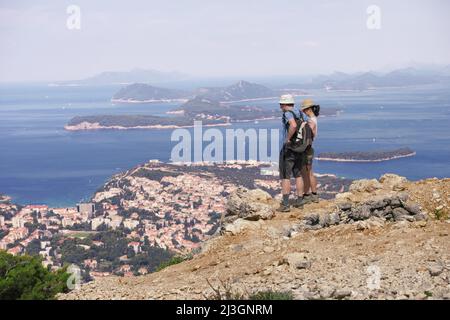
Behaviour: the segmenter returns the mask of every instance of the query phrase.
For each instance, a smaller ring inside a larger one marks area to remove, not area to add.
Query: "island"
[[[202,121],[203,126],[225,126],[234,123],[269,120],[281,118],[281,114],[279,110],[262,108],[254,105],[245,105],[239,106],[226,104],[213,100],[209,100],[201,97],[197,97],[166,113],[174,115],[165,117],[148,115],[102,115],[80,116],[72,118],[64,128],[69,131],[109,129],[163,129],[184,128],[193,127],[195,121]],[[339,114],[339,109],[328,108],[322,110],[321,116],[333,116]]]
[[[278,97],[280,93],[262,85],[242,80],[234,84],[222,87],[204,87],[189,91],[157,87],[143,83],[136,83],[126,86],[121,89],[112,97],[111,101],[115,103],[142,103],[187,101],[190,99],[198,97],[205,99],[228,103],[244,101],[249,101],[266,99],[270,99]]]
[[[95,115],[93,116],[79,116],[72,118],[64,128],[69,131],[91,130],[106,129],[115,129],[119,130],[134,129],[163,129],[182,128],[193,127],[193,119],[188,117],[162,117],[147,115]],[[208,126],[215,125],[226,125],[229,123],[224,119],[219,119],[206,118],[202,120],[204,125]]]
[[[279,111],[272,109],[264,109],[260,107],[252,105],[236,106],[226,104],[216,100],[209,99],[199,96],[198,96],[177,107],[168,112],[170,114],[180,114],[192,119],[201,119],[205,118],[220,119],[228,119],[229,122],[243,122],[250,121],[274,119],[280,116]]]
[[[248,81],[241,80],[234,84],[224,87],[208,87],[200,88],[195,91],[195,95],[206,99],[215,100],[228,103],[234,102],[259,100],[277,98],[279,95],[279,93],[265,86],[255,83],[248,82]]]
[[[246,122],[277,119],[282,117],[276,101],[273,108],[263,108],[257,105],[256,100],[274,98],[274,91],[261,85],[239,80],[236,84],[222,88],[202,88],[191,94],[182,91],[155,87],[144,84],[133,84],[122,89],[113,97],[112,102],[138,103],[162,101],[182,101],[182,104],[166,113],[173,115],[164,117],[149,115],[102,115],[78,116],[71,119],[64,129],[71,131],[107,129],[167,129],[192,127],[195,121],[201,121],[204,126],[220,126],[229,125],[234,122]],[[339,114],[340,110],[335,108],[322,108],[320,116],[334,116]],[[238,104],[238,102],[248,101]]]
[[[416,155],[416,152],[409,148],[398,148],[400,149],[362,152],[346,152],[340,153],[330,152],[320,153],[316,158],[316,160],[323,161],[348,162],[379,162],[392,160],[406,157],[410,157]]]
[[[189,93],[179,90],[165,88],[155,87],[147,84],[139,83],[134,83],[136,84],[129,85],[125,87],[120,90],[112,97],[111,101],[114,103],[140,103],[163,102],[167,102],[186,101]]]

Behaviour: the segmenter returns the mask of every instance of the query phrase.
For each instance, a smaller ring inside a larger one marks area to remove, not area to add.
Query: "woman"
[[[304,154],[303,166],[302,171],[302,177],[304,181],[304,187],[302,205],[310,202],[319,202],[319,198],[317,194],[317,181],[313,171],[313,167],[312,167],[314,155],[314,150],[312,145],[307,148]],[[313,136],[313,141],[317,137],[318,129],[317,117],[319,116],[320,110],[320,106],[314,104],[313,100],[309,99],[302,101],[301,110],[308,118],[308,124],[312,130]],[[311,193],[308,192],[311,190]]]

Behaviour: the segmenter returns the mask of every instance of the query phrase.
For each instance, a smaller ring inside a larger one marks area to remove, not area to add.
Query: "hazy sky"
[[[168,71],[178,71],[196,76],[260,76],[306,74],[324,72],[377,70],[407,65],[412,62],[443,64],[450,64],[450,0],[370,0],[312,0],[308,1],[292,0],[167,0],[163,1],[143,0],[112,1],[102,0],[28,0],[0,0],[0,81],[52,81],[84,78],[103,71],[124,70],[138,67]],[[367,26],[367,7],[374,4],[381,8],[381,30],[370,30]],[[77,5],[81,10],[81,30],[69,30],[66,25],[69,15],[66,11],[69,5]]]

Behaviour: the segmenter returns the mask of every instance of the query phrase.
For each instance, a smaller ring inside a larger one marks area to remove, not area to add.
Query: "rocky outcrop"
[[[306,254],[297,252],[293,252],[295,253],[286,254],[288,255],[284,256],[280,263],[282,264],[286,264],[295,269],[309,269],[311,266],[311,262],[309,258]]]
[[[339,224],[345,224],[352,223],[376,217],[378,222],[397,221],[401,221],[405,220],[411,222],[425,220],[427,219],[427,214],[423,213],[418,204],[407,200],[409,195],[405,193],[401,193],[393,196],[376,196],[361,203],[354,203],[346,201],[337,203],[334,211],[327,213],[313,213],[306,216],[303,220],[307,229],[317,229]]]
[[[350,193],[351,192],[372,192],[383,187],[381,185],[376,179],[370,179],[372,180],[367,179],[363,179],[361,180],[357,180],[352,183],[349,188]]]
[[[239,189],[229,197],[222,234],[206,242],[203,250],[190,260],[146,276],[126,278],[111,277],[100,279],[82,286],[81,290],[60,296],[61,299],[215,299],[219,290],[223,293],[244,293],[243,297],[262,291],[290,292],[297,299],[450,299],[450,254],[448,248],[450,233],[450,223],[448,212],[450,201],[450,179],[432,179],[416,182],[410,182],[401,177],[389,174],[377,180],[366,180],[355,182],[349,192],[340,194],[333,200],[305,205],[303,209],[294,209],[289,213],[274,214],[273,209],[278,203],[264,192],[259,190]]]
[[[407,179],[404,177],[399,176],[394,174],[384,174],[384,175],[380,177],[380,183],[381,183],[395,191],[401,191],[405,189],[405,184],[407,183]]]
[[[239,218],[247,220],[256,221],[261,219],[265,220],[270,219],[275,215],[272,206],[267,203],[273,199],[267,192],[259,189],[251,190],[244,188],[239,188],[232,194],[231,194],[227,202],[227,209],[223,219],[226,224],[234,221]]]
[[[349,224],[371,219],[369,223],[359,223],[359,228],[364,228],[364,226],[379,225],[385,222],[391,222],[406,221],[410,222],[427,220],[428,216],[424,213],[419,205],[409,199],[410,197],[408,193],[400,190],[405,190],[407,181],[404,177],[392,174],[384,174],[379,181],[374,179],[370,180],[359,180],[354,182],[349,188],[350,192],[343,194],[336,198],[335,208],[330,212],[319,212],[306,215],[303,219],[305,229],[318,229],[340,224]],[[361,198],[354,198],[359,195]]]

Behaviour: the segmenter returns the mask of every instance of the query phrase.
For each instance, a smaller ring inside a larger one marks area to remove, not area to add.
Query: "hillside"
[[[211,299],[225,296],[226,292],[245,297],[253,293],[269,290],[291,292],[295,299],[450,299],[450,253],[448,249],[450,226],[449,214],[450,188],[450,179],[432,179],[416,182],[410,182],[396,175],[385,175],[378,180],[361,180],[353,182],[348,192],[338,194],[335,199],[322,201],[317,204],[310,204],[286,214],[274,214],[273,209],[278,203],[270,195],[261,190],[250,191],[240,188],[228,198],[227,213],[223,215],[221,234],[204,243],[201,252],[189,260],[152,274],[133,278],[105,277],[83,285],[80,290],[58,297],[64,299]]]
[[[182,114],[187,117],[200,120],[207,119],[223,119],[228,122],[251,121],[265,119],[272,119],[280,117],[280,113],[275,110],[268,110],[255,106],[236,106],[222,103],[217,100],[211,100],[201,96],[197,96],[178,107],[171,110],[167,113]]]
[[[192,92],[188,92],[180,90],[156,87],[143,83],[136,83],[128,85],[118,91],[112,98],[112,102],[131,103],[144,103],[162,101],[180,101],[198,98],[198,100],[208,100],[219,103],[222,102],[231,102],[260,99],[271,98],[279,96],[279,93],[262,85],[241,80],[241,81],[226,87],[208,87],[196,89]]]
[[[196,95],[206,99],[219,101],[222,102],[233,102],[237,101],[258,99],[278,97],[280,94],[262,85],[241,80],[241,81],[226,87],[208,88],[201,88],[196,91]]]
[[[134,83],[123,88],[116,93],[112,98],[112,102],[124,102],[128,103],[139,102],[139,103],[160,101],[175,100],[181,100],[185,99],[189,95],[186,92],[179,90],[164,88],[155,87],[147,84],[141,83]]]

